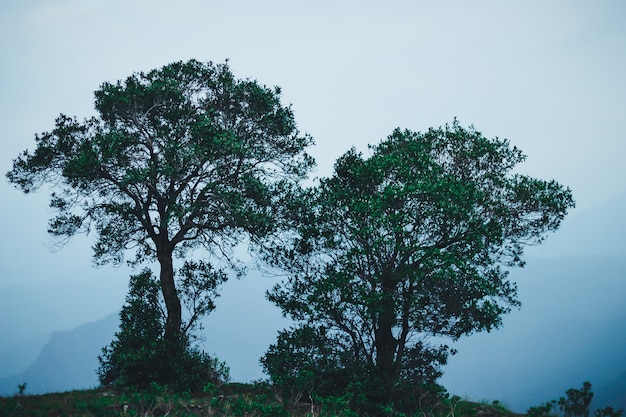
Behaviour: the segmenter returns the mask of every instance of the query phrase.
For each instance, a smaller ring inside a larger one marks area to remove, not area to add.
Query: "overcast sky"
[[[622,125],[626,115],[626,3],[620,0],[504,1],[268,1],[52,0],[3,1],[0,7],[0,173],[5,174],[20,151],[34,148],[34,134],[52,129],[59,113],[85,118],[93,115],[93,93],[104,80],[114,82],[136,71],[144,71],[189,58],[222,62],[227,58],[236,76],[282,87],[284,103],[292,103],[299,129],[312,135],[317,143],[310,151],[318,161],[317,175],[328,175],[336,158],[352,146],[366,153],[368,144],[377,142],[398,127],[421,131],[457,119],[465,126],[472,124],[487,136],[507,138],[529,156],[519,171],[545,179],[554,179],[572,188],[580,212],[593,207],[626,190],[626,131]],[[128,276],[125,270],[91,268],[89,240],[77,237],[69,246],[54,254],[50,249],[52,242],[45,232],[49,215],[47,192],[26,196],[0,180],[0,292],[36,282],[52,297],[62,297],[52,291],[59,282],[76,281],[86,301],[78,314],[72,301],[60,299],[58,310],[39,312],[35,301],[13,317],[0,317],[0,340],[30,334],[15,324],[30,322],[32,334],[39,329],[28,318],[44,313],[57,318],[56,325],[72,326],[116,310],[121,304]]]

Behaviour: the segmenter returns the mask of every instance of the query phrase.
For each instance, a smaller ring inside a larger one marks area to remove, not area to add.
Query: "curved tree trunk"
[[[180,299],[175,285],[173,263],[171,250],[159,250],[157,255],[160,266],[160,284],[166,307],[167,315],[165,329],[165,341],[175,341],[179,339],[181,333],[182,321],[182,309]]]

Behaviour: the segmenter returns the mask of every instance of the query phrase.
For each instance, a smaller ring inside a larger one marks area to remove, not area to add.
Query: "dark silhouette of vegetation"
[[[398,416],[409,414],[454,415],[460,399],[450,397],[437,382],[452,350],[444,343],[430,343],[430,335],[452,339],[501,326],[501,317],[519,304],[515,283],[508,280],[508,268],[522,266],[524,246],[542,242],[548,232],[555,231],[574,202],[570,190],[557,183],[512,173],[525,156],[505,140],[486,138],[472,127],[465,129],[457,122],[424,133],[396,130],[364,156],[352,149],[337,160],[333,175],[304,191],[298,187],[315,163],[304,149],[314,141],[298,132],[291,109],[280,104],[280,90],[234,77],[228,66],[191,60],[136,74],[114,84],[104,83],[95,93],[96,116],[83,121],[60,115],[53,130],[36,136],[36,149],[19,154],[6,178],[26,194],[46,184],[52,185],[51,208],[57,212],[49,224],[49,233],[66,240],[79,233],[95,232],[94,262],[119,264],[130,251],[133,265],[155,260],[160,266],[157,280],[148,269],[131,277],[129,293],[121,313],[120,331],[102,352],[98,376],[104,387],[124,388],[139,406],[132,411],[140,415],[170,414],[173,402],[189,402],[182,395],[202,389],[212,398],[206,403],[229,415],[289,415],[284,407],[262,394],[243,400],[240,395],[223,407],[214,396],[229,376],[225,365],[194,347],[194,335],[200,319],[210,313],[228,268],[241,276],[244,270],[233,251],[243,242],[262,252],[270,265],[288,272],[288,278],[267,294],[297,324],[281,333],[261,360],[275,392],[291,411],[308,401],[309,413],[325,415]],[[589,392],[585,386],[557,403],[564,417],[588,417]],[[200,246],[212,263],[188,261],[176,272],[174,259],[187,259]],[[596,417],[618,417],[608,408]]]
[[[570,190],[553,181],[545,181],[513,173],[513,169],[526,157],[506,140],[488,139],[472,128],[464,129],[456,120],[450,125],[423,133],[395,130],[388,138],[372,148],[369,158],[351,149],[336,161],[334,173],[290,203],[297,216],[292,234],[268,248],[267,261],[288,272],[288,279],[269,292],[269,298],[298,323],[293,329],[281,333],[276,344],[271,347],[262,362],[271,379],[289,398],[333,392],[339,396],[349,396],[349,402],[359,415],[387,415],[385,409],[411,412],[419,408],[418,399],[436,398],[439,390],[435,383],[450,352],[445,344],[429,344],[428,336],[441,336],[453,339],[479,331],[488,331],[501,325],[501,316],[518,305],[516,285],[507,279],[507,268],[524,266],[521,258],[525,246],[542,242],[548,232],[555,231],[574,202]]]
[[[36,149],[32,152],[25,151],[14,160],[12,170],[7,173],[8,180],[27,194],[46,184],[52,185],[51,207],[57,214],[49,223],[49,232],[55,236],[68,239],[78,233],[93,232],[97,239],[93,247],[95,263],[121,263],[126,251],[133,251],[135,263],[156,259],[160,266],[159,283],[166,308],[165,338],[176,344],[184,331],[180,291],[175,284],[173,257],[184,257],[192,248],[203,247],[217,264],[238,269],[232,249],[243,242],[254,242],[275,230],[281,220],[280,202],[296,182],[304,178],[315,162],[303,150],[313,142],[311,138],[298,132],[291,109],[280,104],[280,88],[269,88],[249,79],[241,80],[234,77],[227,63],[218,65],[191,60],[173,63],[146,73],[136,73],[116,84],[104,83],[95,93],[96,116],[82,121],[60,114],[53,130],[36,136]]]
[[[228,380],[228,369],[224,364],[192,346],[192,334],[181,333],[178,340],[165,339],[165,315],[160,296],[160,286],[150,270],[145,269],[141,273],[130,277],[129,292],[120,314],[120,331],[115,334],[115,338],[110,345],[104,348],[99,358],[98,376],[102,385],[122,388],[149,389],[154,383],[176,392],[198,390],[207,384],[221,385]],[[200,287],[204,302],[195,303],[201,313],[206,313],[214,307],[207,296],[222,279],[218,276],[206,274],[200,279],[190,271],[199,264],[186,264],[183,275],[188,289]],[[200,314],[197,310],[190,315],[190,321],[197,319]],[[190,324],[183,327],[190,330]]]
[[[558,399],[547,402],[542,405],[529,408],[527,412],[528,417],[589,417],[591,411],[590,406],[594,395],[591,389],[592,387],[590,382],[583,382],[582,388],[578,389],[571,388],[566,391],[566,396]],[[623,410],[614,410],[612,407],[608,406],[602,409],[596,409],[594,413],[594,417],[621,417]]]
[[[337,397],[329,397],[319,402],[287,406],[275,397],[272,387],[265,383],[244,384],[228,383],[216,390],[212,389],[207,392],[199,392],[192,395],[186,392],[172,393],[168,389],[157,384],[152,384],[148,390],[126,390],[118,392],[108,390],[78,391],[55,394],[4,398],[0,397],[0,415],[19,417],[79,416],[84,417],[160,416],[181,417],[204,417],[208,416],[221,417],[359,417],[342,399]],[[442,397],[439,403],[430,408],[425,408],[417,414],[402,414],[390,412],[384,415],[436,417],[516,417],[514,413],[498,405],[469,402],[456,397]]]

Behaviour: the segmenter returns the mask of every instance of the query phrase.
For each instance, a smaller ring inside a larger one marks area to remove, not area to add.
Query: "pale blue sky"
[[[335,159],[353,145],[364,151],[397,127],[422,130],[458,119],[464,125],[472,124],[488,136],[506,137],[529,156],[519,171],[570,186],[579,205],[575,212],[587,210],[626,189],[626,134],[622,125],[626,113],[626,5],[623,1],[459,1],[253,1],[55,0],[29,0],[0,5],[0,172],[5,173],[18,153],[34,146],[34,133],[50,130],[59,112],[82,118],[93,115],[93,93],[103,81],[115,81],[138,71],[159,67],[173,61],[192,58],[220,62],[227,58],[235,75],[282,87],[284,101],[292,104],[300,129],[314,136],[317,144],[311,151],[320,165],[316,175],[328,175]],[[42,332],[41,327],[68,328],[119,309],[126,287],[127,271],[110,268],[91,269],[89,241],[80,237],[58,253],[51,253],[45,230],[49,215],[46,191],[26,197],[2,180],[0,184],[0,223],[5,236],[0,241],[0,291],[39,282],[53,294],[56,283],[79,280],[89,295],[61,294],[58,311],[39,312],[36,304],[24,306],[23,316],[46,314],[49,320],[27,326],[31,333]],[[27,336],[28,330],[14,328],[28,321],[17,316],[0,318],[0,341]]]

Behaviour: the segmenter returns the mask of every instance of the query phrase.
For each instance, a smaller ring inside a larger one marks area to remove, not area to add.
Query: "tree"
[[[120,328],[110,345],[103,348],[99,360],[98,376],[102,385],[146,389],[155,383],[177,391],[196,390],[208,383],[219,384],[228,380],[228,370],[223,363],[199,350],[191,344],[192,335],[186,332],[180,335],[177,355],[172,355],[171,347],[163,341],[166,318],[160,293],[160,285],[148,268],[130,277],[129,290],[126,301],[120,313]],[[215,288],[222,280],[212,274],[206,274],[207,268],[197,268],[200,272],[188,273],[199,264],[185,264],[184,282],[194,281],[188,286],[183,285],[182,299],[185,304],[192,307],[185,328],[192,327],[196,317],[213,309],[212,300],[204,294],[214,293]],[[191,292],[188,288],[201,288],[203,293]]]
[[[590,406],[593,400],[594,394],[591,390],[592,386],[590,382],[585,381],[580,389],[569,388],[566,392],[566,397],[560,397],[558,401],[554,400],[550,401],[538,406],[530,407],[526,413],[529,417],[589,417],[590,413]],[[623,410],[616,410],[609,406],[602,409],[597,408],[594,413],[594,417],[621,417]]]
[[[440,374],[439,367],[447,362],[448,346],[428,344],[427,336],[443,336],[454,340],[474,332],[490,330],[501,325],[501,316],[518,305],[516,285],[507,279],[507,268],[523,266],[522,256],[525,245],[541,243],[547,232],[557,230],[568,209],[575,206],[570,190],[553,181],[545,181],[513,173],[514,167],[526,158],[521,151],[504,140],[487,138],[472,128],[464,129],[456,120],[450,125],[423,133],[397,130],[372,149],[368,159],[352,149],[336,160],[333,175],[303,193],[300,199],[291,203],[298,214],[297,230],[267,254],[270,263],[289,272],[287,279],[269,292],[268,298],[302,326],[326,328],[325,336],[353,356],[362,368],[361,379],[371,381],[375,386],[368,395],[380,402],[411,398],[401,390],[432,383]]]
[[[146,73],[136,73],[116,84],[104,83],[95,93],[95,105],[98,115],[80,122],[64,115],[57,118],[54,130],[36,136],[36,149],[31,153],[25,151],[14,161],[12,170],[7,173],[8,180],[27,194],[47,182],[54,186],[50,205],[57,213],[48,226],[51,235],[68,238],[80,232],[95,231],[94,260],[97,264],[122,262],[125,251],[134,250],[136,263],[155,258],[160,264],[159,283],[166,307],[165,337],[169,340],[179,339],[182,322],[179,289],[175,286],[173,256],[183,257],[190,249],[201,246],[227,266],[236,266],[232,248],[245,241],[255,242],[275,229],[281,218],[274,209],[296,181],[304,178],[315,162],[303,149],[313,143],[311,138],[298,132],[291,109],[280,104],[280,88],[267,88],[252,80],[235,78],[226,64],[191,62],[177,62]]]
[[[105,347],[99,359],[100,365],[98,372],[100,382],[104,385],[116,384],[126,386],[146,387],[152,382],[161,381],[160,377],[163,373],[159,367],[163,365],[161,358],[163,332],[165,319],[160,300],[160,286],[153,277],[150,269],[144,269],[141,273],[130,277],[129,290],[125,304],[120,313],[120,331],[116,333],[115,338],[110,346]]]

